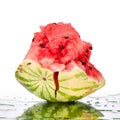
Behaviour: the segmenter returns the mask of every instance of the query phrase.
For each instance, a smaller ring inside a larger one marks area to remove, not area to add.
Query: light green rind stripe
[[[55,95],[54,92],[55,94],[55,89],[52,87],[53,85],[51,87],[50,83],[47,88],[50,96],[48,97],[53,99],[52,100],[52,101],[56,101]],[[46,99],[49,101],[51,101],[51,99]],[[51,93],[52,93],[52,94],[51,95]]]
[[[59,101],[57,99],[59,99],[59,98],[64,98],[66,96],[67,99],[67,96],[71,97],[69,95],[66,96],[66,93],[62,92],[60,90],[57,92],[57,97],[55,98],[55,94],[54,93],[55,93],[55,89],[49,84],[49,89],[52,89],[52,92],[51,93],[53,93],[53,94],[51,94],[53,96],[53,98],[55,98],[54,101]]]
[[[23,71],[20,73],[24,73],[25,75],[25,73],[29,75],[34,77],[38,77],[39,75],[40,74],[36,74],[33,70],[29,69],[26,65],[26,67],[24,66],[21,70]]]
[[[79,73],[75,75],[78,79],[81,78],[85,80],[87,80],[88,79],[85,73],[81,72],[82,73]]]
[[[30,79],[35,81],[35,80],[39,81],[37,80],[41,77],[38,76],[34,77],[36,76],[32,76],[28,74],[25,72],[26,73],[22,72],[22,73],[18,71],[16,71],[15,76],[19,77],[19,76],[25,80],[26,82],[29,77],[29,81]]]
[[[52,97],[51,93],[49,92],[50,90],[49,91],[50,87],[49,89],[48,85],[46,85],[46,90],[48,94],[49,95],[44,98],[49,98],[46,100],[52,101],[50,100],[55,101],[55,97]]]
[[[37,66],[39,65],[35,65],[36,70],[41,76],[42,74],[42,70],[40,69],[41,68]]]
[[[33,74],[38,76],[42,74],[39,72],[39,74],[36,70],[36,68],[34,68],[35,66],[34,67],[32,63],[31,65],[25,65],[25,69],[29,71],[27,72],[32,72]],[[35,71],[34,72],[34,70],[35,70]]]
[[[71,99],[71,100],[76,99],[77,100],[78,98],[83,98],[81,96],[73,96],[71,94],[68,94],[69,92],[63,92],[60,89],[57,94],[58,96],[61,96],[64,97],[70,100]],[[49,89],[52,89],[54,93],[54,88],[52,86],[49,85]],[[54,100],[57,101],[57,99],[59,99],[59,97],[57,97],[56,99],[52,99]],[[47,100],[49,100],[48,98]],[[54,97],[55,97],[55,94]],[[71,96],[72,96],[72,97]]]
[[[95,87],[95,85],[92,85],[92,86],[80,88],[70,88],[61,86],[61,88],[68,90],[77,91],[89,89]],[[98,86],[99,85],[96,85],[96,89]]]
[[[43,99],[45,99],[49,101],[58,102],[65,102],[77,100],[95,91],[105,85],[105,81],[104,79],[99,82],[93,80],[87,76],[86,75],[81,69],[77,68],[76,68],[68,73],[68,72],[59,73],[58,80],[59,78],[59,89],[57,92],[57,97],[55,97],[55,87],[53,77],[53,72],[48,69],[41,68],[38,64],[32,61],[26,60],[18,67],[18,68],[15,73],[15,76],[17,79],[24,87],[37,96]]]
[[[32,77],[38,77],[39,75],[34,73],[31,69],[30,71],[28,67],[27,69],[23,69],[23,71],[22,73],[26,74],[25,73],[31,76]],[[28,72],[28,70],[29,70],[29,71]]]
[[[25,75],[20,75],[17,71],[15,75],[18,80],[19,78],[19,81],[29,82],[33,81],[38,81],[38,78],[35,79],[37,80],[33,79],[30,79],[23,77]]]

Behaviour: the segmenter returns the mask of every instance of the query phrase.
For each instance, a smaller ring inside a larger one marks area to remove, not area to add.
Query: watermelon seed
[[[45,48],[45,44],[44,46],[41,42],[39,45],[41,48]]]
[[[86,53],[89,53],[89,50],[87,48]]]
[[[59,46],[60,49],[64,49],[64,46],[62,45]]]
[[[52,23],[56,25],[58,24],[56,23]]]
[[[92,67],[90,66],[89,65],[89,69],[92,70]]]
[[[46,81],[47,80],[44,76],[42,79],[42,80]]]
[[[89,47],[90,50],[94,49],[91,47],[93,46]]]
[[[63,37],[66,39],[67,39],[70,37],[68,36]]]
[[[33,63],[28,62],[27,65],[31,65]]]
[[[33,37],[32,42],[34,42],[34,38]]]
[[[18,71],[22,73],[23,71],[21,63],[18,68]]]
[[[82,65],[85,65],[87,63],[82,61],[81,60]]]

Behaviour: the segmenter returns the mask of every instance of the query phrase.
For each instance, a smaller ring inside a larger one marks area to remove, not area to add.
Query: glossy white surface
[[[120,71],[119,73],[120,61],[119,53],[120,49],[119,45],[120,35],[120,15],[119,13],[120,9],[119,4],[119,0],[108,0],[104,1],[104,0],[99,1],[93,0],[86,0],[84,1],[74,0],[18,0],[20,1],[13,0],[5,0],[0,2],[0,94],[4,94],[15,95],[19,94],[20,96],[27,95],[33,96],[27,91],[15,80],[14,73],[18,65],[24,57],[30,45],[33,35],[33,33],[39,31],[39,25],[45,25],[51,22],[60,22],[58,21],[66,22],[70,22],[74,27],[80,34],[81,38],[92,43],[93,45],[93,49],[91,59],[90,61],[101,71],[104,76],[106,80],[106,86],[95,93],[91,96],[102,96],[110,94],[115,94],[120,93],[120,84],[119,79]]]
[[[41,115],[37,114],[36,116],[35,114],[37,110],[41,110],[43,109],[38,109],[38,103],[41,104],[43,104],[45,101],[38,99],[40,100],[30,97],[21,97],[13,96],[15,97],[7,96],[1,96],[0,99],[0,120],[26,120],[25,117],[22,116],[23,119],[19,119],[15,118],[18,117],[22,115],[26,110],[27,112],[26,114],[27,118],[35,119],[36,118],[41,118]],[[116,95],[101,97],[87,97],[79,101],[80,103],[78,104],[85,104],[83,108],[81,106],[80,109],[81,107],[80,111],[81,110],[85,109],[85,105],[89,105],[88,106],[87,108],[94,107],[92,108],[98,110],[98,112],[102,113],[103,118],[101,116],[99,120],[119,120],[120,118],[120,94]],[[90,112],[92,114],[94,111],[95,110],[87,111]],[[69,105],[63,107],[65,107],[65,110],[67,106],[69,109]],[[55,118],[50,118],[50,120],[54,119]],[[34,112],[32,109],[34,106]],[[29,114],[32,113],[29,111],[32,111],[33,114]],[[45,111],[49,113],[51,111]],[[79,113],[78,116],[79,117],[80,117]],[[87,120],[89,119],[85,119],[83,120]],[[61,106],[61,103],[57,103],[60,104]],[[63,116],[61,115],[59,114],[60,115],[58,116]],[[86,117],[88,118],[87,115]],[[72,118],[71,120],[73,120]],[[59,110],[58,112],[59,113]],[[54,112],[53,113],[54,115]]]

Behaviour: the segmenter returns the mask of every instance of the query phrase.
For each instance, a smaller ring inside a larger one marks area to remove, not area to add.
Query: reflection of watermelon
[[[59,24],[54,23],[52,24],[48,24],[47,26],[41,27],[41,32],[38,32],[34,34],[34,39],[33,37],[32,43],[28,52],[22,63],[19,66],[16,72],[16,77],[20,83],[30,91],[39,97],[50,101],[73,101],[83,97],[93,92],[102,87],[105,83],[105,81],[102,75],[94,66],[94,65],[89,62],[90,57],[92,48],[91,44],[81,40],[80,36],[76,30],[70,24],[58,23]]]
[[[99,111],[95,109],[94,108],[82,103],[78,102],[73,102],[61,103],[57,102],[57,103],[46,102],[44,103],[40,103],[33,106],[24,112],[19,118],[21,118],[23,120],[98,120],[98,118],[103,116],[103,114]]]

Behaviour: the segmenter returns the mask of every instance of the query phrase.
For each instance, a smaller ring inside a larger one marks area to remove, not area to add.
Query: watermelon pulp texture
[[[72,101],[87,95],[87,94],[91,93],[96,90],[103,86],[105,83],[105,81],[102,75],[89,61],[91,53],[92,47],[91,43],[86,42],[82,40],[79,34],[71,25],[72,24],[65,24],[61,22],[59,23],[52,23],[45,26],[41,26],[41,31],[35,33],[29,50],[24,59],[22,64],[20,65],[19,66],[16,72],[16,77],[22,85],[23,84],[29,90],[34,93],[38,96],[44,99],[46,99],[52,101]],[[70,93],[69,99],[64,99],[64,97],[59,97],[57,94],[65,92],[64,96],[69,93],[62,91],[62,87],[73,90],[76,89],[82,89],[83,85],[86,89],[88,87],[88,91],[84,91],[82,95],[80,93],[76,98],[77,91],[72,97],[71,90]],[[40,81],[48,83],[48,81],[54,81],[54,88],[52,83],[51,82],[49,88],[47,84],[46,88],[43,88],[44,84],[39,83]],[[48,92],[50,87],[54,92],[54,98],[53,95],[49,98],[47,96],[47,90]],[[30,83],[30,81],[34,82],[32,86]],[[38,88],[43,90],[38,92]],[[45,92],[46,95],[41,95],[44,94],[40,92]],[[86,76],[87,82],[83,79],[85,79]],[[39,84],[36,84],[36,79]],[[66,84],[68,84],[68,87],[66,87]],[[35,86],[32,88],[30,87]],[[32,89],[34,88],[35,90]],[[73,97],[74,99],[71,98]]]

